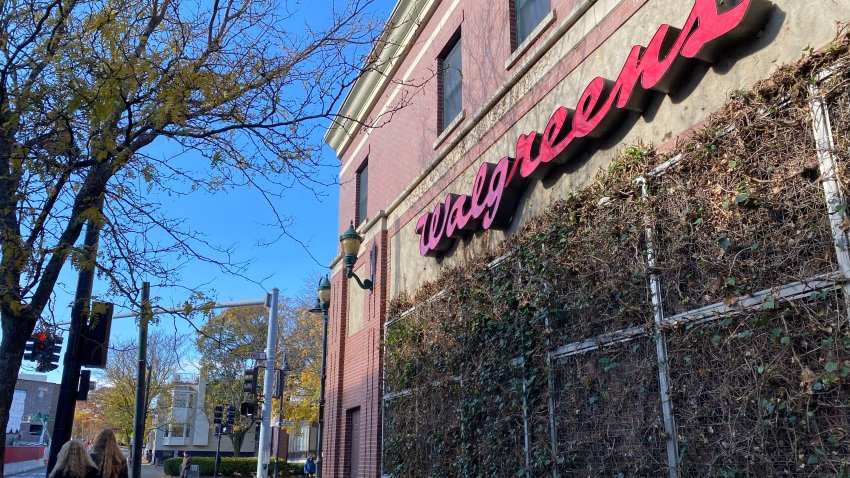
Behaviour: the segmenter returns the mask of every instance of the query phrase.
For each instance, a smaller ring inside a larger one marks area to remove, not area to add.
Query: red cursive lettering
[[[543,178],[552,164],[566,163],[575,158],[584,141],[605,136],[617,125],[626,111],[642,112],[651,91],[670,94],[677,86],[693,60],[712,62],[729,45],[753,35],[762,27],[772,6],[768,0],[746,0],[723,12],[718,11],[715,0],[697,0],[682,30],[663,24],[656,32],[646,47],[633,46],[616,81],[612,82],[600,77],[594,78],[584,90],[574,110],[561,106],[555,110],[541,134],[535,131],[519,136],[516,143],[516,158],[504,157],[496,164],[482,163],[474,180],[471,195],[449,194],[444,201],[418,219],[415,230],[420,236],[420,254],[435,256],[450,248],[455,240],[476,229],[505,228],[511,225],[517,201],[529,178]]]

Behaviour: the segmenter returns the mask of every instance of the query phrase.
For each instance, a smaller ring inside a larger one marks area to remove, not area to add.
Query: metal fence
[[[813,274],[790,281],[788,276],[765,274],[765,283],[737,297],[695,304],[678,303],[674,287],[686,281],[680,277],[663,277],[675,273],[657,268],[659,236],[671,235],[665,225],[646,220],[644,253],[653,318],[644,325],[634,325],[559,344],[554,342],[549,354],[551,448],[558,454],[570,455],[552,466],[552,477],[589,476],[586,468],[612,454],[645,463],[641,476],[665,476],[672,478],[704,476],[706,466],[718,456],[733,456],[735,447],[755,449],[774,443],[769,437],[749,436],[746,444],[736,443],[733,432],[725,442],[710,439],[729,418],[722,416],[730,399],[752,403],[753,416],[736,417],[745,428],[773,418],[776,400],[734,387],[734,380],[749,381],[770,367],[769,359],[818,363],[818,356],[789,356],[780,348],[794,329],[793,322],[788,328],[741,326],[730,335],[717,333],[734,316],[735,323],[752,324],[786,320],[776,305],[813,310],[838,330],[847,326],[850,295],[850,258],[842,189],[838,176],[841,165],[837,164],[835,131],[829,109],[850,110],[850,94],[824,101],[816,83],[810,89],[811,136],[824,200],[823,207],[834,241],[832,256],[817,266],[807,257],[791,268]],[[636,181],[648,201],[655,192],[675,187],[676,174],[669,174],[683,158],[679,154]],[[780,473],[798,477],[802,450],[788,449],[764,450],[766,476]],[[384,427],[396,400],[407,400],[411,390],[384,390]],[[847,418],[811,416],[809,427],[835,428],[846,425]],[[517,453],[518,466],[528,459],[529,428],[526,422],[515,447],[526,451]],[[600,414],[617,417],[616,424],[601,431],[584,426]],[[709,378],[722,373],[733,388],[718,389]],[[412,310],[388,320],[385,326],[391,329],[416,311]],[[840,138],[845,142],[850,135],[850,125],[840,125]],[[817,382],[802,376],[798,387],[817,387]],[[739,476],[716,467],[713,476]],[[744,347],[733,339],[739,336],[751,339]],[[818,341],[825,344],[831,340],[829,330]],[[713,349],[723,349],[724,357],[711,356]],[[811,464],[818,455],[801,458]],[[497,268],[505,261],[495,261],[490,267]],[[641,443],[640,447],[620,445]],[[599,369],[607,373],[593,375]]]

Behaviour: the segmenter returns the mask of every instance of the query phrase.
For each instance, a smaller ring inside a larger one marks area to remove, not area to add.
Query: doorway
[[[359,471],[360,428],[360,407],[346,410],[346,436],[345,434],[346,445],[344,469],[344,478],[356,478],[360,476]]]

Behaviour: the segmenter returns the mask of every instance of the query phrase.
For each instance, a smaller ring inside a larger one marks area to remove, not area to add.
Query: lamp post
[[[371,278],[362,280],[353,272],[353,268],[357,259],[357,255],[363,240],[363,239],[355,230],[352,222],[349,227],[340,237],[341,248],[343,253],[343,261],[345,268],[347,278],[354,278],[359,286],[363,289],[373,291],[375,265],[377,258],[377,249],[373,248],[371,255]]]
[[[281,438],[281,433],[283,429],[281,422],[283,421],[283,406],[286,375],[292,370],[288,362],[287,354],[284,352],[283,363],[281,369],[278,369],[278,382],[277,395],[279,403],[279,407],[277,433],[277,441],[275,447],[275,459],[273,473],[273,478],[278,478],[278,467]]]
[[[317,441],[317,453],[316,466],[317,478],[321,478],[322,474],[323,459],[322,455],[323,425],[325,398],[326,370],[327,342],[328,314],[330,303],[331,287],[327,277],[323,277],[319,283],[316,303],[310,312],[322,314],[323,325],[322,334],[322,348],[321,371],[319,409]]]

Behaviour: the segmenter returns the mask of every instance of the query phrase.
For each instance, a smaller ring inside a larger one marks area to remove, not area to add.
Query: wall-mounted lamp
[[[369,279],[362,280],[352,271],[363,239],[355,230],[352,222],[349,227],[340,237],[340,241],[343,254],[343,260],[346,271],[347,278],[354,278],[358,284],[362,289],[373,290],[374,275],[377,258],[377,245],[373,245],[372,251],[370,252],[371,266]]]

